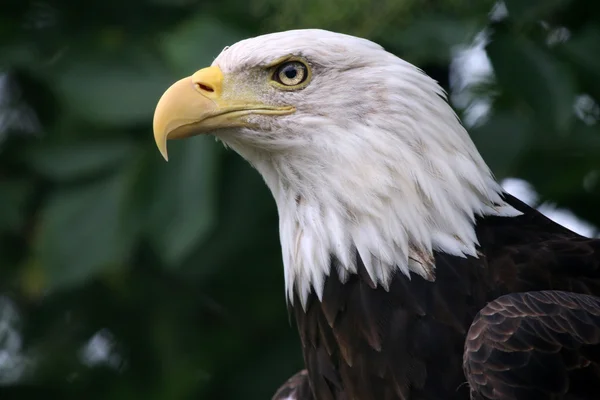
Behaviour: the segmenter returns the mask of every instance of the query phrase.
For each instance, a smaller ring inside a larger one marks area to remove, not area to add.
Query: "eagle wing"
[[[310,387],[308,374],[306,369],[304,369],[294,375],[290,378],[280,387],[272,398],[272,400],[314,400]]]
[[[464,351],[464,371],[471,388],[472,399],[500,400],[519,399],[593,399],[600,391],[600,298],[593,296],[560,291],[538,291],[505,295],[490,303],[479,312],[469,330]]]

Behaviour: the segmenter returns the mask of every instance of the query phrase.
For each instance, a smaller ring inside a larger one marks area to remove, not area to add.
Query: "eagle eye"
[[[305,86],[310,75],[310,70],[306,64],[297,60],[293,60],[282,63],[275,68],[272,77],[272,81],[280,87],[284,89],[297,89]]]

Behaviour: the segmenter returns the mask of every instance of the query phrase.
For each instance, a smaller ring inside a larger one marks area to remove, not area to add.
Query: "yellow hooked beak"
[[[282,115],[294,112],[296,108],[289,106],[279,107],[266,105],[254,100],[252,95],[241,95],[249,91],[236,88],[227,88],[224,84],[224,76],[219,67],[213,66],[198,71],[191,76],[181,79],[168,88],[159,100],[154,114],[153,127],[156,144],[163,157],[168,161],[167,146],[167,140],[183,138],[211,132],[219,129],[248,126],[245,116],[252,114]]]

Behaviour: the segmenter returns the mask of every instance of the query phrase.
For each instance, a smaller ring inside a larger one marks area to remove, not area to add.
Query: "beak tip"
[[[167,139],[166,135],[160,134],[156,134],[157,131],[155,129],[155,143],[162,157],[168,162],[167,140]]]
[[[167,151],[166,146],[164,147],[159,149],[160,153],[166,162],[170,161],[169,160]]]

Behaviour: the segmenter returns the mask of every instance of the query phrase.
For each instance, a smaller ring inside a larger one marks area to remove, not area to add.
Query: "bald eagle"
[[[226,48],[209,66],[173,84],[158,101],[153,124],[156,145],[167,159],[166,140],[210,133],[247,160],[261,174],[274,197],[279,213],[286,300],[298,326],[306,368],[281,387],[273,399],[321,400],[544,399],[597,399],[600,395],[600,297],[600,241],[581,236],[557,224],[502,190],[457,117],[440,86],[419,69],[366,39],[320,30],[293,30],[246,39]]]

